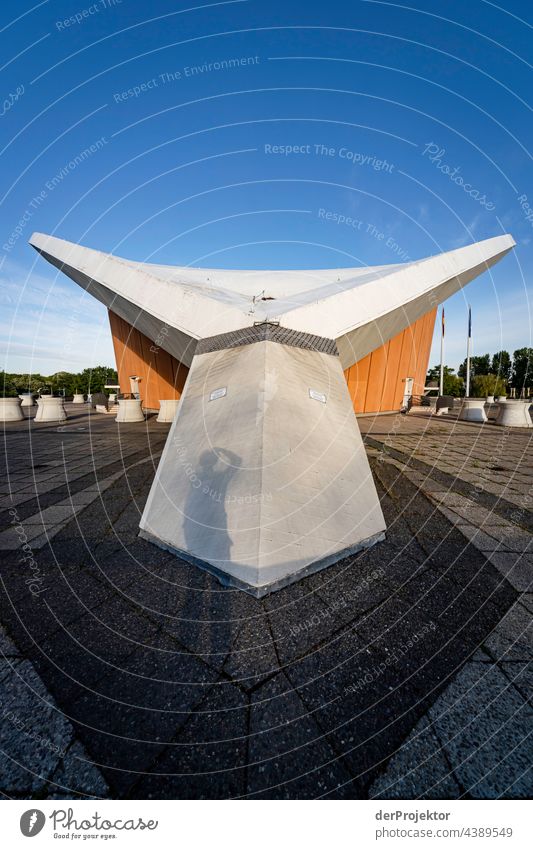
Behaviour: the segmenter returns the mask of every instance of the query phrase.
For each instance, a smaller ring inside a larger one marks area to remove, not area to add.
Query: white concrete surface
[[[23,393],[18,396],[21,401],[21,407],[31,407],[35,404],[33,395],[30,393]]]
[[[167,399],[163,400],[160,400],[160,409],[156,421],[164,423],[170,423],[173,421],[177,411],[179,403],[179,399]]]
[[[85,399],[84,394],[79,393],[75,393],[73,397],[73,402],[71,403],[77,404],[81,404],[85,403]]]
[[[337,560],[342,551],[373,543],[386,528],[339,358],[266,341],[247,346],[205,354],[195,357],[140,524],[143,535],[175,551],[202,562],[259,595],[310,570]],[[325,403],[310,396],[309,389],[318,397],[325,396]]]
[[[469,398],[467,399],[463,399],[458,418],[462,421],[468,421],[472,422],[483,423],[488,421],[485,411],[485,398]]]
[[[499,236],[426,259],[399,265],[300,271],[227,271],[144,264],[123,259],[39,233],[34,233],[29,241],[43,256],[104,304],[186,365],[190,366],[199,339],[247,327],[256,321],[275,320],[285,327],[337,340],[342,366],[346,368],[387,341],[501,259],[516,244],[510,235]]]
[[[145,417],[142,408],[140,399],[119,399],[118,404],[118,412],[115,420],[119,423],[133,423],[145,421]]]
[[[23,420],[24,417],[21,408],[21,401],[19,397],[13,397],[11,398],[0,398],[0,421],[4,422],[13,421],[18,421]]]
[[[496,419],[496,424],[505,427],[521,427],[532,428],[533,424],[529,410],[531,403],[530,401],[506,399],[506,401],[498,404],[498,413]]]
[[[41,396],[38,400],[38,409],[35,417],[35,421],[42,422],[59,422],[67,420],[67,415],[65,411],[63,400],[61,397]]]

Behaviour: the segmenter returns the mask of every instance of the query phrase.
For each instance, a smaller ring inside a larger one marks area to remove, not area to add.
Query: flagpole
[[[444,393],[444,340],[445,328],[444,311],[444,307],[442,307],[441,337],[440,358],[440,371],[439,394],[442,397]]]
[[[471,306],[469,305],[468,329],[467,344],[466,372],[466,379],[465,396],[466,398],[470,397],[470,364],[471,342]]]

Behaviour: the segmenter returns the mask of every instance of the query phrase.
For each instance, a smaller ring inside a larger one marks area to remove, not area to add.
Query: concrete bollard
[[[39,422],[61,422],[66,420],[67,418],[62,397],[42,396],[37,400],[38,408],[34,421]]]
[[[85,399],[84,394],[80,393],[75,393],[73,397],[73,402],[71,403],[77,404],[81,404],[85,403]]]
[[[505,402],[498,402],[498,414],[496,420],[496,425],[507,427],[518,427],[529,428],[533,427],[533,423],[529,411],[530,401],[506,399]]]
[[[179,404],[179,399],[171,399],[169,400],[160,400],[160,410],[156,422],[170,423],[174,420]]]
[[[459,420],[479,423],[483,423],[488,421],[484,408],[485,402],[485,398],[466,398],[463,399],[459,415]]]
[[[21,401],[21,407],[30,407],[34,405],[34,399],[32,393],[23,393],[18,396]]]
[[[24,419],[24,418],[21,408],[21,401],[19,397],[11,397],[9,398],[0,398],[0,421],[4,422],[13,421],[19,421]]]
[[[118,403],[119,409],[115,421],[119,423],[130,423],[141,422],[146,419],[142,410],[140,399],[119,399]]]

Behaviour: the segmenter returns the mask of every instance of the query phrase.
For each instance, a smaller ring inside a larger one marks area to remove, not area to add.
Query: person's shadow
[[[228,486],[239,465],[241,458],[227,449],[214,447],[201,453],[197,468],[190,474],[189,487],[189,494],[186,501],[183,530],[188,552],[200,558],[207,560],[222,570],[231,558],[232,540],[228,532],[226,506],[226,495]]]

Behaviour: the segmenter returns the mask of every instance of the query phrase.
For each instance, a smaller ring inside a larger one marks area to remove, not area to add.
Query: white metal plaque
[[[309,389],[309,397],[312,399],[324,404],[326,403],[326,395],[317,391],[313,389]]]
[[[227,387],[222,387],[215,390],[214,390],[210,393],[209,400],[210,401],[216,400],[227,395]]]

